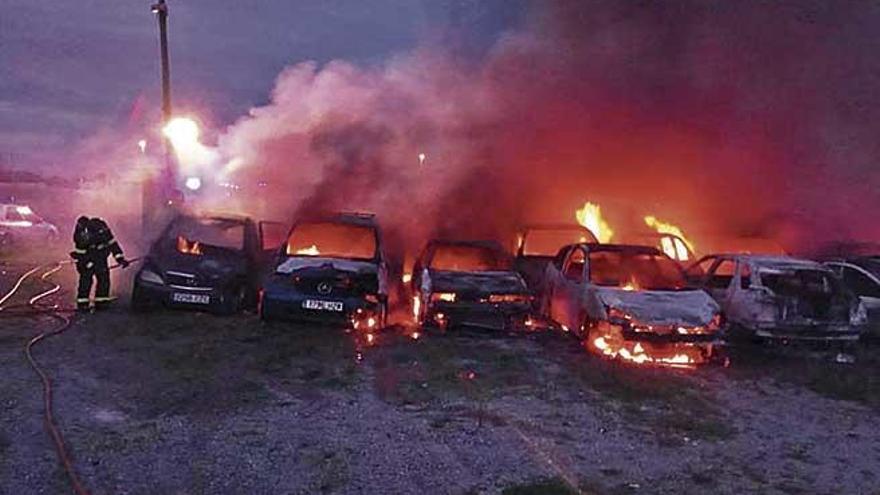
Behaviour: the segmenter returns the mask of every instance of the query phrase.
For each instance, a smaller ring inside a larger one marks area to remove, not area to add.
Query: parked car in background
[[[527,324],[531,306],[531,297],[522,276],[514,270],[512,257],[497,243],[492,241],[431,240],[414,263],[411,285],[414,296],[413,309],[418,323],[425,327],[434,327],[444,330],[456,327],[473,327],[498,330],[523,328]]]
[[[289,320],[337,323],[368,331],[377,330],[387,325],[388,293],[387,266],[380,229],[374,215],[363,213],[341,213],[329,216],[299,221],[290,229],[288,237],[277,254],[272,272],[265,277],[260,299],[260,316],[264,321]]]
[[[28,205],[8,204],[1,204],[0,209],[0,242],[7,245],[23,243],[27,244],[53,242],[59,239],[59,231],[57,227],[41,218]]]
[[[173,219],[152,246],[141,268],[135,277],[132,293],[132,306],[139,310],[159,305],[183,308],[211,310],[220,313],[230,314],[255,305],[262,254],[261,240],[257,225],[250,218],[225,215],[208,215],[184,214]]]
[[[583,340],[587,348],[593,353],[640,364],[654,364],[678,366],[690,366],[707,362],[716,354],[717,346],[722,344],[722,320],[720,306],[704,291],[689,287],[679,263],[652,246],[609,244],[576,244],[562,248],[553,262],[547,266],[546,285],[541,304],[544,314]]]
[[[859,299],[848,290],[828,267],[813,261],[785,256],[774,256],[731,254],[718,254],[704,257],[687,269],[689,281],[705,289],[722,307],[730,325],[729,332],[731,336],[769,340],[800,341],[829,341],[852,342],[858,340],[866,325],[866,311]]]
[[[526,226],[518,234],[514,266],[517,272],[522,276],[535,299],[541,294],[544,284],[544,278],[547,264],[551,262],[558,251],[563,246],[578,243],[594,243],[598,241],[590,230],[578,224],[539,224]]]
[[[847,288],[859,297],[866,310],[868,321],[868,333],[873,338],[880,338],[880,256],[865,256],[836,261],[829,261],[824,263],[839,276]]]

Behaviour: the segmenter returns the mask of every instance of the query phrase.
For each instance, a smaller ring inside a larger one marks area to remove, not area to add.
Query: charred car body
[[[515,268],[522,276],[536,300],[543,290],[546,267],[554,258],[559,249],[564,246],[576,243],[593,243],[598,242],[590,230],[578,224],[541,224],[528,226],[519,232],[515,262]]]
[[[444,330],[458,326],[465,326],[499,330],[527,325],[531,304],[531,297],[523,279],[513,268],[512,259],[499,244],[489,241],[457,241],[435,240],[428,243],[414,264],[412,282],[414,315],[420,325],[434,327]]]
[[[263,320],[290,320],[335,323],[350,325],[357,329],[376,330],[385,325],[387,313],[387,266],[382,247],[381,233],[373,215],[358,213],[345,213],[322,218],[301,221],[295,224],[277,255],[273,272],[265,278],[260,299],[260,315]]]
[[[250,218],[233,216],[191,215],[176,216],[153,244],[141,268],[135,277],[132,293],[132,305],[136,310],[159,304],[167,306],[197,309],[207,309],[223,313],[233,313],[255,304],[259,275],[261,244],[257,225]]]
[[[869,336],[875,339],[880,338],[880,256],[864,256],[836,261],[829,261],[824,264],[830,268],[840,277],[844,285],[860,299],[865,308],[867,315]]]
[[[654,247],[610,244],[577,244],[563,247],[547,267],[547,283],[541,304],[545,315],[583,339],[588,349],[594,353],[638,363],[687,366],[706,362],[715,355],[716,346],[721,344],[721,313],[719,305],[704,291],[690,288],[678,263]]]
[[[729,335],[734,338],[755,338],[765,340],[803,341],[857,341],[866,323],[865,309],[856,296],[846,289],[830,269],[816,262],[786,256],[732,255],[721,254],[705,256],[687,270],[690,281],[706,290],[722,307],[729,324]]]

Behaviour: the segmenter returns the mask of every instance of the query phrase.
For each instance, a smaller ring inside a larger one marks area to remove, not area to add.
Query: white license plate
[[[172,297],[172,301],[176,302],[194,304],[204,304],[206,305],[210,303],[210,295],[183,293],[173,293]]]
[[[314,300],[309,299],[303,301],[302,306],[303,308],[313,310],[325,311],[342,312],[343,310],[343,303],[336,301]]]

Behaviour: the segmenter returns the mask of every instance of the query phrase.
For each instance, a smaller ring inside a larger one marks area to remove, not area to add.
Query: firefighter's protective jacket
[[[91,269],[95,267],[106,266],[107,257],[111,254],[117,262],[124,262],[125,258],[122,250],[106,222],[99,218],[86,219],[85,217],[78,219],[74,233],[74,250],[71,254],[77,264],[77,269]]]

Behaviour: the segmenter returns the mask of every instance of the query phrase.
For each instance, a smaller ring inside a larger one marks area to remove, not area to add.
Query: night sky
[[[337,58],[364,65],[378,64],[425,41],[456,44],[466,56],[479,57],[504,31],[518,25],[525,10],[521,1],[434,0],[308,1],[276,0],[169,0],[173,95],[177,108],[196,111],[213,126],[223,126],[252,107],[266,102],[277,74],[286,66],[310,59],[322,64]],[[126,125],[143,126],[157,117],[159,79],[157,25],[148,1],[124,0],[1,0],[0,27],[0,162],[20,166],[38,165],[45,152],[60,152],[101,129]]]

